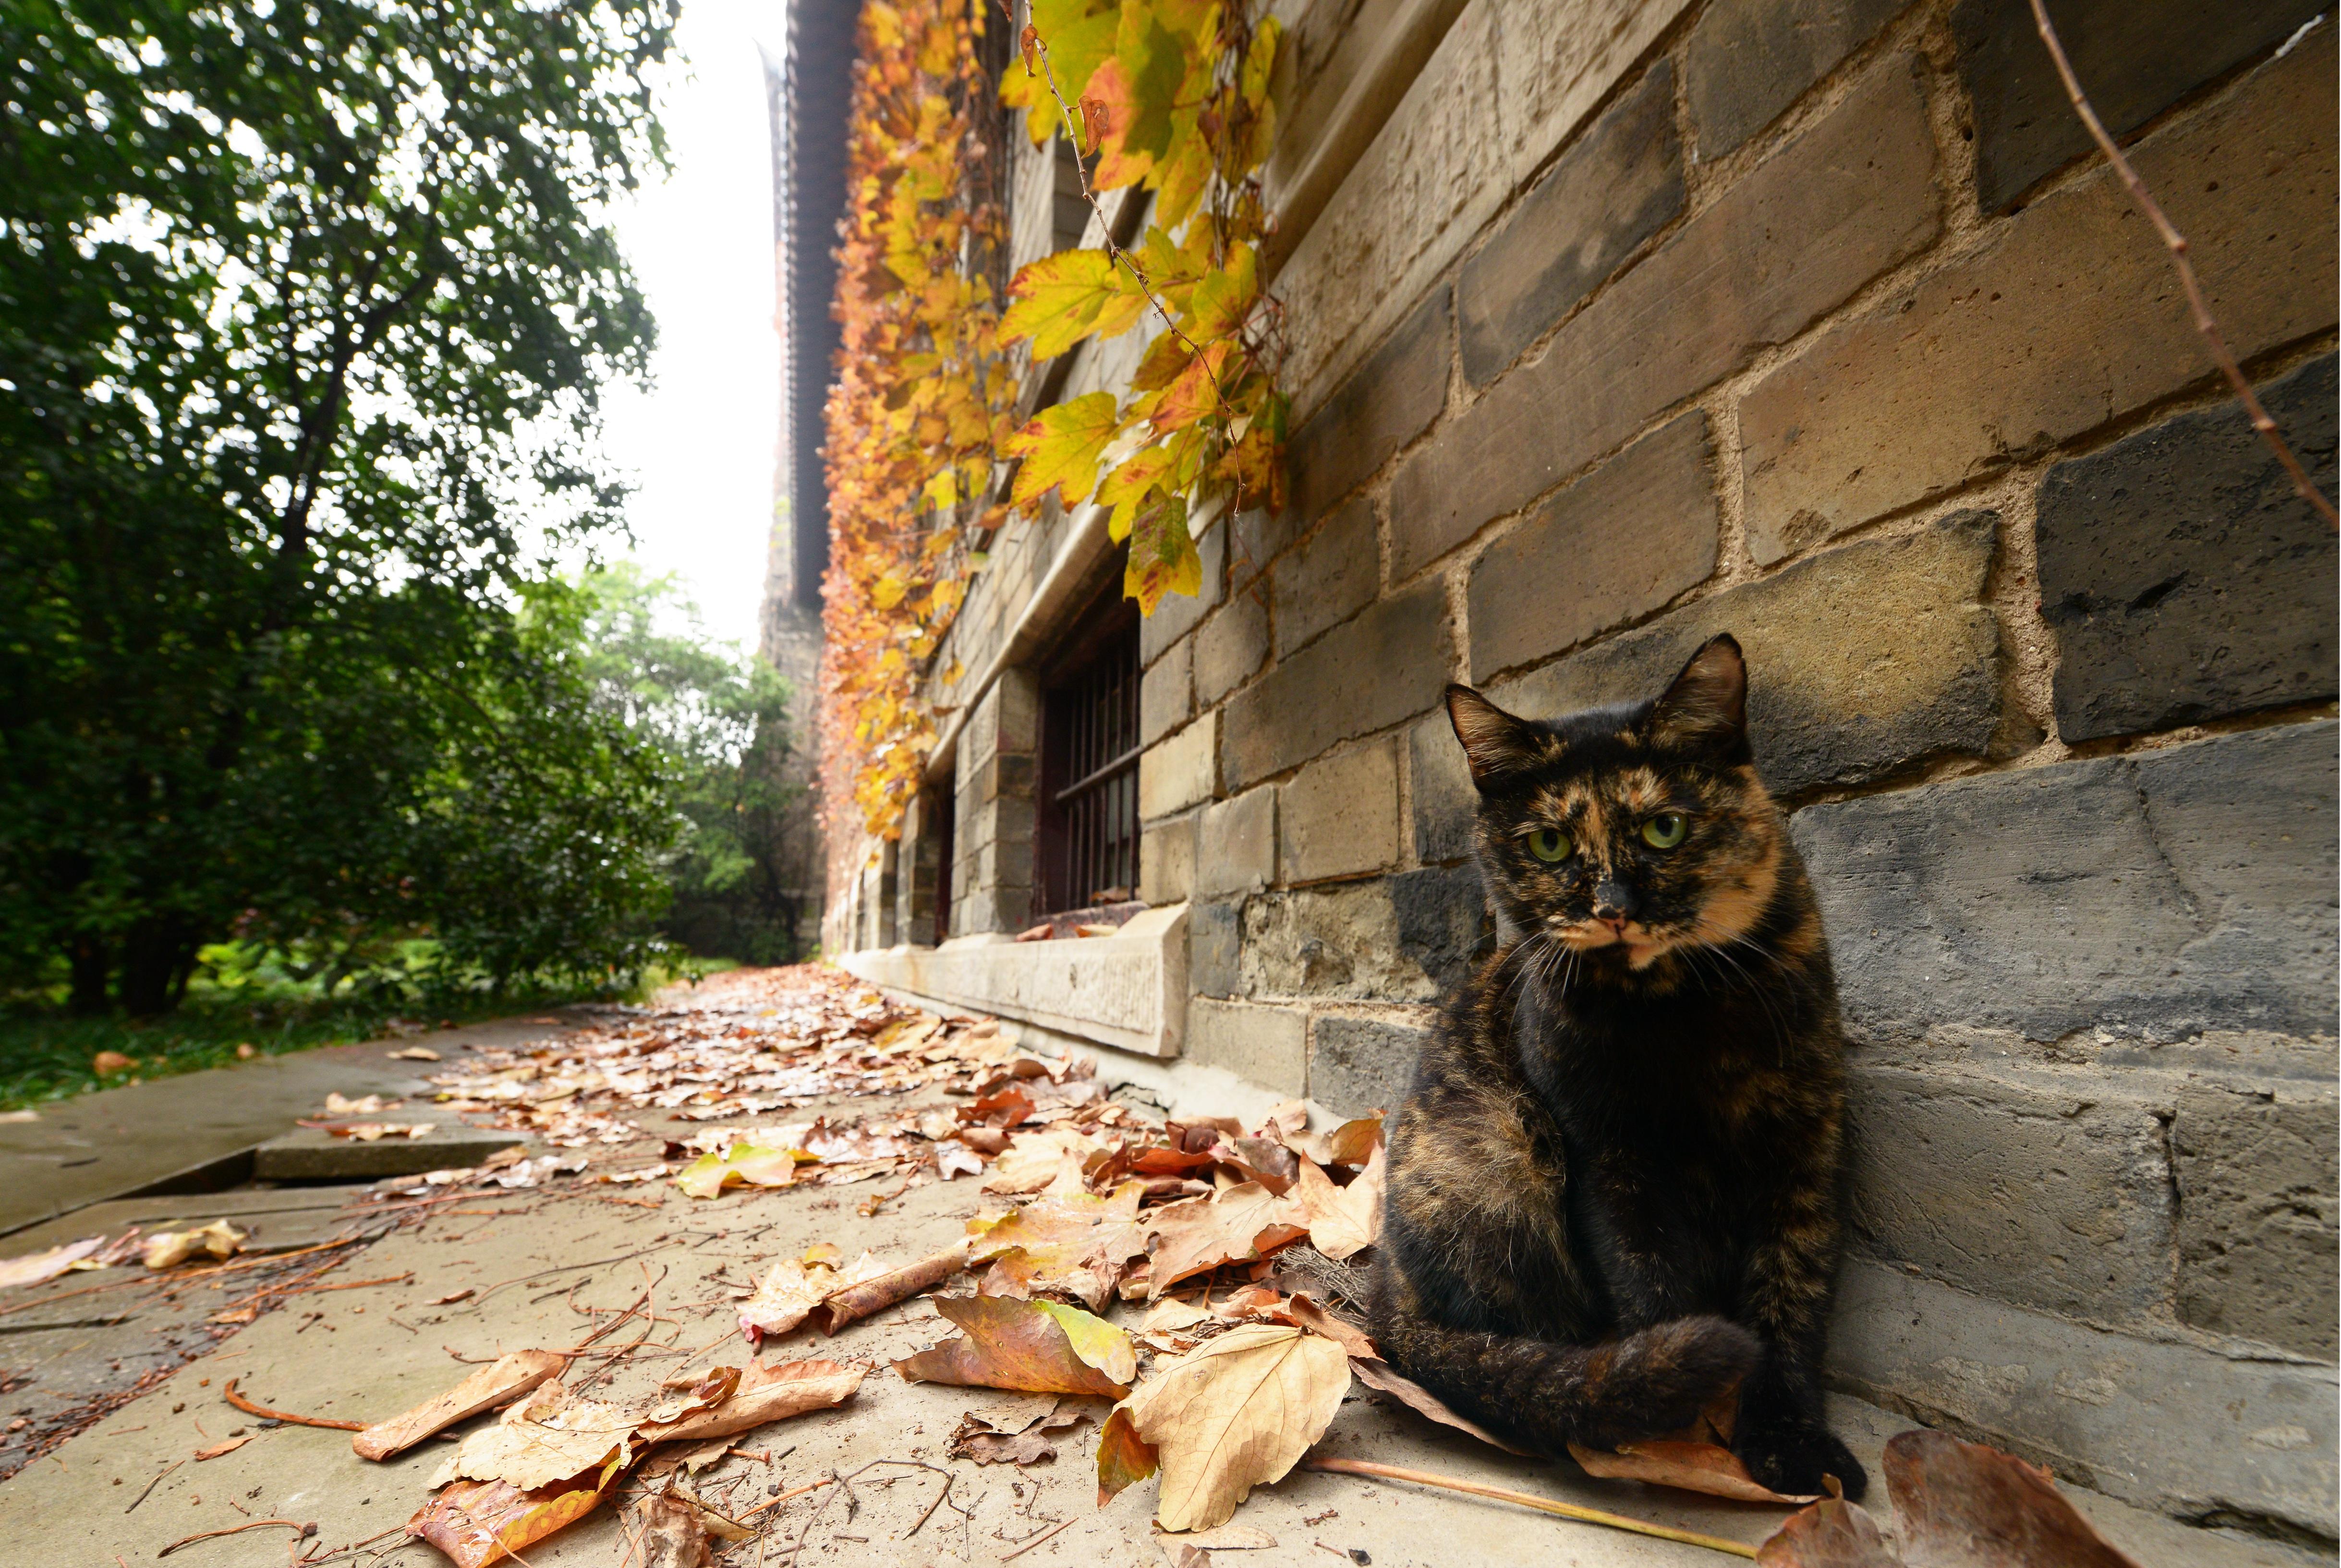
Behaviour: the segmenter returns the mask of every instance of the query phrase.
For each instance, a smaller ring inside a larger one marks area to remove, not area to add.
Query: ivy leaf
[[[1239,75],[1239,89],[1245,103],[1255,109],[1266,101],[1282,31],[1281,24],[1274,15],[1263,19],[1255,30]]]
[[[1141,506],[1169,480],[1177,458],[1167,443],[1147,446],[1115,468],[1106,478],[1097,491],[1098,501],[1111,508],[1109,520],[1110,536],[1118,542],[1128,538]]]
[[[1035,361],[1062,353],[1098,329],[1106,305],[1124,298],[1131,286],[1110,255],[1101,250],[1070,250],[1041,258],[1021,268],[1010,288],[1014,300],[1001,322],[1001,341],[1005,344],[1030,338]],[[1128,312],[1116,331],[1125,329],[1136,313]]]
[[[1257,255],[1252,247],[1240,243],[1232,248],[1225,268],[1206,273],[1197,284],[1190,298],[1185,329],[1190,336],[1200,339],[1217,339],[1233,334],[1240,326],[1258,297]]]
[[[1125,572],[1125,596],[1139,600],[1142,614],[1151,615],[1165,593],[1177,592],[1191,597],[1200,592],[1201,578],[1200,557],[1187,527],[1187,502],[1183,496],[1170,493],[1141,513],[1131,534]]]
[[[1200,352],[1162,393],[1151,411],[1152,422],[1158,431],[1167,432],[1185,427],[1219,411],[1227,365],[1237,346],[1228,339],[1218,339],[1203,344]]]
[[[1021,507],[1035,504],[1051,490],[1058,490],[1061,504],[1069,509],[1088,499],[1097,483],[1097,470],[1105,449],[1121,427],[1115,399],[1112,393],[1100,391],[1048,408],[1006,443],[1004,451],[1025,458],[1011,491],[1011,505]]]
[[[1191,359],[1191,351],[1185,337],[1177,332],[1165,332],[1157,337],[1148,348],[1131,379],[1132,389],[1146,392],[1157,391],[1170,384]]]
[[[1112,54],[1120,24],[1120,4],[1111,2],[1101,8],[1088,0],[1034,0],[1028,26],[1027,71],[1003,71],[1000,96],[1004,106],[1027,109],[1026,129],[1035,145],[1043,145],[1061,124],[1061,117],[1049,87],[1049,79],[1033,58],[1041,45],[1047,48],[1049,68],[1068,102],[1079,102],[1099,65]]]
[[[1170,149],[1173,109],[1190,69],[1190,52],[1181,38],[1164,26],[1157,6],[1132,4],[1122,8],[1114,55],[1124,74],[1129,94],[1128,119],[1121,124],[1123,150],[1131,154],[1144,154],[1150,163],[1161,159]]]
[[[1177,226],[1192,214],[1213,173],[1212,150],[1191,112],[1181,112],[1176,116],[1170,155],[1159,173],[1155,215],[1167,226]]]

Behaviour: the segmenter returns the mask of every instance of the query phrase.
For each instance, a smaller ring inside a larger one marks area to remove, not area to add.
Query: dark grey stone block
[[[1707,413],[1695,410],[1645,437],[1543,503],[1522,525],[1489,546],[1472,567],[1469,585],[1471,666],[1476,680],[1546,657],[1603,631],[1649,615],[1712,574],[1717,562],[1719,515],[1710,472]],[[1419,563],[1403,553],[1395,569],[1402,576]]]
[[[1310,1097],[1336,1112],[1355,1116],[1374,1109],[1395,1111],[1410,1083],[1417,1054],[1432,1031],[1422,1027],[1380,1020],[1321,1016],[1313,1023],[1309,1064]]]
[[[1391,901],[1396,914],[1400,950],[1428,977],[1443,996],[1459,988],[1473,960],[1490,947],[1494,926],[1477,867],[1468,866],[1427,868],[1398,874],[1390,879]]]
[[[2299,496],[2235,400],[2166,420],[2097,453],[2053,466],[2041,483],[2037,528],[2042,608],[2059,644],[2054,698],[2059,730],[2068,742],[2190,723],[2270,706],[2332,699],[2336,693],[2336,619],[2341,619],[2341,551],[2333,531]],[[2326,355],[2262,389],[2262,400],[2312,476],[2329,495],[2336,490],[2336,359]]]
[[[1430,425],[1445,406],[1450,354],[1449,294],[1443,285],[1428,296],[1325,402],[1294,436],[1290,448],[1291,501],[1305,523],[1344,497]]]
[[[1194,902],[1189,908],[1189,981],[1194,995],[1226,998],[1242,994],[1239,964],[1240,944],[1240,906],[1235,904]]]
[[[2181,1091],[2170,1131],[2177,1164],[2179,1265],[2177,1313],[2182,1321],[2211,1332],[2245,1336],[2327,1362],[2335,1358],[2341,1292],[2336,1291],[2336,1188],[2341,1188],[2334,1103],[2329,1097],[2292,1087],[2245,1089],[2191,1085]]]
[[[2315,0],[2059,0],[2050,14],[2070,62],[2103,123],[2117,137],[2139,126],[2182,96],[2280,43],[2326,7]],[[2037,30],[2028,0],[1962,0],[1951,15],[1958,71],[1975,104],[1977,193],[1987,213],[2008,205],[2046,175],[2090,150],[2092,144],[2073,108]]]
[[[1491,380],[1613,272],[1641,243],[1683,211],[1682,154],[1673,115],[1674,73],[1663,60],[1612,107],[1528,193],[1485,245],[1466,263],[1458,280],[1456,299],[1464,374],[1476,385]]]
[[[1337,741],[1382,729],[1423,711],[1439,700],[1451,666],[1444,584],[1433,579],[1373,604],[1278,665],[1230,700],[1223,711],[1222,756],[1227,786],[1231,791],[1314,758]]]
[[[253,1176],[258,1180],[362,1180],[421,1174],[436,1169],[474,1166],[499,1150],[528,1143],[525,1134],[474,1128],[452,1120],[436,1123],[433,1132],[422,1138],[387,1137],[369,1142],[336,1137],[318,1128],[301,1128],[267,1141],[254,1150]],[[393,1113],[383,1119],[402,1124],[412,1120]]]
[[[2046,1042],[2089,1027],[2166,1041],[2223,1027],[2327,1035],[2336,1031],[2336,747],[2341,729],[2329,720],[2226,736],[2128,758],[2100,758],[1805,809],[1791,824],[1819,897],[1850,1032],[1864,1039],[1911,1042],[1943,1022],[2010,1028]]]
[[[1719,0],[1706,10],[1693,28],[1686,51],[1685,85],[1700,159],[1710,162],[1731,152],[1768,124],[1905,7],[1908,0]]]

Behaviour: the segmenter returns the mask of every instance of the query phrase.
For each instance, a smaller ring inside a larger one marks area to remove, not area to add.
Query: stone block
[[[1196,890],[1206,896],[1249,893],[1264,889],[1277,879],[1276,788],[1263,784],[1232,799],[1206,807],[1201,817]]]
[[[2256,0],[2247,5],[2207,5],[2198,0],[2066,0],[2051,14],[2070,63],[2107,129],[2121,137],[2187,94],[2284,41],[2325,8],[2319,0]],[[1950,19],[1958,72],[1973,104],[1978,196],[1987,213],[2008,205],[2041,178],[2090,151],[2094,144],[2075,113],[2036,27],[2028,0],[1960,0]]]
[[[1674,125],[1674,72],[1662,59],[1587,132],[1522,198],[1484,245],[1466,262],[1458,278],[1456,300],[1463,371],[1475,386],[1490,381],[1612,273],[1638,246],[1683,211],[1682,150]]]
[[[1648,615],[1712,574],[1717,561],[1719,514],[1709,470],[1710,448],[1706,412],[1694,410],[1644,438],[1539,506],[1521,526],[1490,545],[1472,566],[1469,586],[1470,661],[1477,680],[1573,646],[1596,634]]]
[[[1220,714],[1210,711],[1184,729],[1149,748],[1139,759],[1139,811],[1141,821],[1155,820],[1210,799],[1215,793],[1217,741]]]
[[[1450,323],[1448,290],[1442,286],[1425,298],[1301,426],[1290,445],[1291,502],[1303,521],[1315,518],[1375,472],[1392,455],[1426,430],[1445,406],[1449,381]]]
[[[1685,88],[1699,160],[1710,163],[1730,153],[1769,124],[1908,5],[1908,0],[1718,0],[1695,23],[1685,53]]]
[[[1377,524],[1371,501],[1360,496],[1335,510],[1312,538],[1282,559],[1273,569],[1276,654],[1280,660],[1372,600],[1380,589],[1380,565]]]
[[[1278,513],[1259,507],[1240,513],[1235,518],[1230,577],[1233,585],[1241,587],[1268,568],[1300,534],[1310,520],[1303,517],[1297,506],[1289,505]]]
[[[2043,480],[2037,522],[2042,609],[2058,640],[2054,700],[2060,735],[2067,742],[2151,730],[2284,704],[2332,700],[2336,692],[2335,626],[2341,618],[2341,557],[2333,531],[2294,490],[2280,465],[2232,399],[2165,421],[2088,456],[2053,466]],[[2262,400],[2312,476],[2328,495],[2336,491],[2336,359],[2326,355],[2261,390]]]
[[[1205,614],[1220,601],[1225,588],[1228,528],[1223,524],[1210,528],[1196,542],[1201,568],[1200,588],[1196,596],[1168,594],[1159,602],[1154,613],[1141,619],[1140,630],[1141,663],[1148,667],[1200,623]]]
[[[1473,853],[1473,823],[1479,798],[1463,752],[1443,708],[1413,725],[1408,732],[1410,803],[1415,857],[1421,862],[1431,864],[1465,858]]]
[[[2181,1089],[2170,1131],[2177,1172],[2179,1266],[2177,1309],[2181,1321],[2214,1333],[2238,1335],[2327,1362],[2335,1359],[2341,1294],[2336,1294],[2336,1189],[2341,1187],[2335,1104],[2330,1093],[2292,1086],[2242,1090],[2192,1083]]]
[[[2162,1125],[2148,1104],[2111,1091],[2101,1078],[2061,1084],[2047,1075],[1987,1075],[1871,1067],[1856,1069],[1848,1079],[1852,1228],[1862,1251],[1985,1295],[2101,1321],[2146,1323],[2167,1300],[2174,1224]]]
[[[1311,1026],[1309,1077],[1310,1098],[1336,1113],[1355,1116],[1377,1108],[1394,1113],[1404,1095],[1411,1077],[1415,1057],[1432,1031],[1417,1026],[1378,1019],[1320,1016]]]
[[[1230,997],[1240,994],[1240,908],[1237,903],[1196,901],[1190,906],[1190,976],[1194,994],[1200,997]]]
[[[2047,1042],[2087,1027],[2165,1041],[2222,1027],[2331,1035],[2336,1022],[2336,725],[2327,721],[2245,732],[2129,757],[2097,759],[1938,784],[1803,809],[1791,824],[1820,899],[1849,1032],[1860,1039],[1908,1043],[1944,1022],[2011,1029]]]
[[[1477,867],[1428,868],[1400,874],[1389,879],[1400,954],[1426,974],[1443,997],[1459,988],[1472,963],[1489,950],[1494,936],[1493,922]]]
[[[1965,1293],[1871,1263],[1850,1259],[1841,1272],[1830,1345],[1830,1380],[1848,1391],[2052,1465],[2060,1477],[2153,1510],[2333,1537],[2335,1531],[2336,1390],[2332,1367],[2232,1359],[2194,1345],[2111,1332]]]
[[[415,1175],[437,1169],[476,1166],[498,1151],[529,1143],[525,1134],[477,1128],[452,1120],[433,1122],[433,1131],[421,1138],[390,1137],[366,1142],[335,1136],[319,1128],[300,1128],[261,1143],[253,1152],[253,1178],[263,1181],[360,1181]]]
[[[1886,269],[1931,243],[1940,224],[1934,144],[1910,59],[1897,56],[1872,70],[1843,104],[1676,231],[1561,328],[1539,356],[1499,380],[1404,462],[1393,479],[1389,504],[1394,530],[1414,533],[1411,559],[1434,559],[1492,519],[1513,511],[1628,439],[1667,408],[1745,366],[1761,348],[1791,338]]]
[[[1382,740],[1311,763],[1279,789],[1280,868],[1284,881],[1297,884],[1384,869],[1397,861],[1399,846],[1399,797],[1396,750],[1392,741]]]
[[[1208,708],[1258,671],[1266,658],[1270,641],[1269,619],[1263,589],[1254,587],[1236,590],[1223,608],[1204,623],[1193,640],[1196,650],[1194,675],[1198,701]]]
[[[1272,669],[1265,677],[1230,700],[1225,710],[1229,787],[1237,788],[1294,767],[1345,739],[1377,731],[1421,712],[1439,700],[1453,665],[1444,585],[1434,579],[1378,601]]]
[[[1295,1097],[1308,1094],[1308,1060],[1305,1015],[1296,1009],[1220,1001],[1199,997],[1189,1005],[1187,1057],[1198,1063],[1227,1069],[1243,1078]]]
[[[1141,834],[1139,898],[1151,906],[1174,903],[1187,898],[1193,888],[1197,868],[1200,811],[1148,826]]]
[[[1997,225],[1997,243],[1938,272],[1863,315],[1828,329],[1748,392],[1740,407],[1748,548],[1763,563],[2095,429],[2211,374],[2168,262],[2112,173],[2100,167]],[[2132,154],[2138,172],[2184,233],[2213,310],[2239,360],[2332,326],[2336,318],[2334,48],[2330,27],[2319,29],[2286,58],[2257,69],[2233,96],[2154,132]]]
[[[1400,920],[1391,897],[1391,878],[1261,895],[1247,900],[1242,908],[1241,987],[1246,995],[1263,997],[1311,997],[1355,1000],[1427,1002],[1439,999],[1439,986],[1412,957],[1401,950]]]
[[[1194,711],[1192,671],[1197,639],[1190,636],[1172,645],[1141,677],[1141,743],[1150,745],[1187,722]]]
[[[1749,669],[1748,718],[1759,771],[1776,793],[1873,779],[1928,755],[1983,755],[1998,723],[1997,618],[1981,600],[1997,536],[1996,514],[1962,511],[1901,537],[1861,541],[1694,603],[1489,691],[1494,700],[1529,717],[1546,718],[1602,703],[1649,700],[1658,696],[1699,644],[1717,632],[1733,632],[1747,651]]]

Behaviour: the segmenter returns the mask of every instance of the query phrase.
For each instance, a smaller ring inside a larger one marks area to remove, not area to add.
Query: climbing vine
[[[831,533],[822,671],[824,799],[852,799],[870,832],[894,832],[933,739],[931,718],[916,692],[921,671],[962,602],[978,541],[1007,514],[989,495],[996,453],[1011,432],[1018,381],[1001,342],[999,303],[987,276],[1004,237],[1004,209],[992,178],[999,154],[981,135],[991,95],[978,48],[987,25],[981,0],[872,0],[862,11],[849,126],[846,214],[842,229],[835,313],[842,326],[837,376],[824,410]]]
[[[871,833],[893,835],[935,738],[917,683],[983,561],[980,542],[1012,511],[1096,501],[1109,508],[1111,536],[1129,542],[1126,590],[1150,615],[1165,593],[1199,591],[1201,571],[1190,526],[1206,507],[1282,506],[1286,400],[1275,382],[1282,345],[1276,307],[1260,288],[1258,245],[1268,231],[1258,174],[1273,142],[1274,111],[1268,91],[1281,32],[1273,18],[1253,21],[1249,0],[1035,0],[998,93],[1041,146],[1061,130],[1081,154],[1083,194],[1102,222],[1110,192],[1151,201],[1141,241],[1067,250],[1021,270],[1003,313],[987,278],[1004,242],[1005,204],[995,186],[1001,150],[986,144],[982,0],[870,0],[861,16],[835,311],[842,327],[838,375],[825,411],[832,537],[822,668],[824,797],[852,799]],[[1019,428],[1011,412],[1021,390],[1008,351],[1021,342],[1035,363],[1151,321],[1158,329],[1125,392],[1094,392],[1050,407]]]
[[[1151,316],[1161,326],[1124,393],[1097,391],[1046,409],[1006,442],[1005,452],[1022,459],[1009,496],[1012,506],[1032,507],[1053,491],[1069,509],[1092,498],[1109,507],[1112,537],[1129,541],[1126,590],[1150,615],[1165,592],[1196,593],[1201,572],[1190,523],[1207,503],[1281,509],[1287,399],[1275,383],[1282,346],[1278,311],[1260,287],[1258,244],[1269,230],[1258,174],[1274,142],[1274,105],[1268,94],[1282,29],[1272,16],[1255,23],[1245,0],[1034,0],[1001,98],[1027,110],[1027,129],[1038,143],[1061,127],[1082,152],[1083,189],[1107,233],[1101,248],[1068,250],[1029,264],[1015,277],[1001,340],[1029,342],[1036,361],[1063,352],[1085,339],[1115,337]],[[1135,187],[1153,193],[1143,240],[1134,250],[1117,243],[1099,194]]]

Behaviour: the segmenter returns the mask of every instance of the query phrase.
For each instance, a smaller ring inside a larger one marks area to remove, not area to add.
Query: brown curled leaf
[[[1791,1515],[1761,1546],[1756,1560],[1759,1568],[1903,1568],[1901,1561],[1886,1543],[1873,1517],[1858,1505],[1838,1498],[1827,1498]]]
[[[561,1372],[567,1358],[545,1350],[527,1350],[511,1353],[472,1373],[451,1389],[391,1419],[361,1428],[352,1441],[352,1448],[361,1458],[384,1461],[456,1424],[533,1390]],[[233,1383],[229,1391],[234,1403]]]
[[[1051,1302],[997,1296],[938,1300],[941,1313],[967,1332],[965,1337],[944,1342],[894,1364],[908,1381],[1120,1398],[1128,1392],[1136,1369],[1135,1348],[1121,1330],[1088,1313]]]
[[[1588,1474],[1599,1478],[1639,1481],[1745,1502],[1800,1505],[1816,1502],[1818,1494],[1797,1495],[1776,1493],[1756,1479],[1731,1450],[1711,1443],[1658,1440],[1622,1444],[1616,1452],[1598,1451],[1569,1444],[1569,1453]]]
[[[1898,1434],[1885,1447],[1884,1474],[1907,1557],[1914,1568],[1995,1568],[2003,1563],[2023,1563],[2028,1568],[2139,1568],[2134,1560],[2107,1543],[2060,1492],[2047,1471],[1984,1444],[1967,1443],[1941,1432],[1914,1430]]]
[[[833,1335],[839,1329],[932,1288],[957,1275],[968,1266],[969,1255],[964,1244],[957,1244],[908,1265],[832,1291],[812,1308],[806,1318],[825,1335]]]

